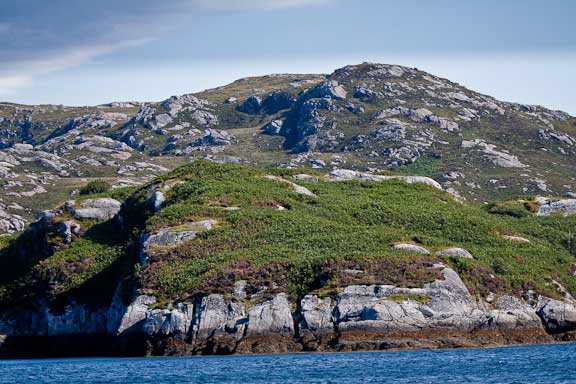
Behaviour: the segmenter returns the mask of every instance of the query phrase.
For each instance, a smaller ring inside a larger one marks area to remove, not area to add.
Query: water
[[[268,384],[283,383],[423,383],[576,383],[576,344],[558,345],[530,346],[484,349],[357,353],[270,355],[175,358],[109,358],[22,360],[0,361],[0,383],[120,383],[124,384],[165,383],[264,383]]]

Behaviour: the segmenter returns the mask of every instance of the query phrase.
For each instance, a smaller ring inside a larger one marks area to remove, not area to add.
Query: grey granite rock
[[[202,298],[199,309],[196,314],[194,326],[195,336],[198,339],[205,339],[223,336],[231,336],[238,340],[243,337],[245,328],[248,320],[246,316],[246,312],[244,303],[240,301],[230,300],[225,299],[223,295],[217,294],[212,294]]]
[[[557,214],[564,216],[572,216],[576,215],[576,199],[564,199],[556,201],[552,201],[547,199],[540,207],[536,214],[539,216],[547,216]]]
[[[534,328],[538,328],[542,326],[541,320],[532,307],[515,297],[507,295],[499,297],[496,301],[496,309],[491,311],[492,316],[489,322],[488,328],[505,329]]]
[[[81,228],[81,226],[79,223],[69,220],[59,222],[57,227],[58,233],[61,236],[65,243],[71,243],[73,238],[79,236]]]
[[[258,96],[252,95],[242,103],[237,106],[236,110],[240,112],[252,115],[256,115],[260,113],[262,108],[262,99]]]
[[[273,298],[262,303],[257,304],[249,310],[248,317],[248,324],[246,334],[248,337],[267,336],[294,336],[294,322],[287,294],[281,293],[274,296]]]
[[[453,248],[449,248],[435,252],[436,256],[447,257],[459,257],[473,259],[473,256],[466,250],[462,248],[454,247]]]
[[[400,243],[396,244],[392,244],[392,248],[399,250],[423,254],[430,254],[430,251],[420,246],[413,244],[403,243]]]
[[[347,93],[346,89],[335,80],[331,80],[320,84],[315,87],[307,92],[303,96],[305,100],[316,98],[323,98],[325,97],[338,100],[346,99]]]
[[[281,120],[272,120],[272,121],[266,124],[263,128],[263,132],[269,135],[275,136],[276,135],[280,134],[283,125],[283,121]]]
[[[141,251],[141,263],[146,265],[150,254],[156,249],[173,247],[192,240],[196,238],[198,233],[212,229],[217,224],[217,220],[202,220],[200,221],[186,223],[180,226],[176,227],[165,228],[153,234],[147,233],[143,234],[140,241]]]
[[[193,310],[194,306],[189,303],[178,303],[174,309],[159,309],[149,310],[147,313],[146,319],[143,324],[143,332],[149,335],[162,335],[166,336],[173,335],[187,335],[192,322],[194,312]]]
[[[97,220],[108,220],[114,217],[121,210],[121,203],[115,199],[109,198],[100,198],[96,199],[90,199],[80,202],[79,208],[75,208],[72,213],[73,217],[80,220],[86,219]]]
[[[299,325],[300,329],[300,335],[305,335],[309,333],[316,336],[321,334],[334,332],[334,325],[332,319],[333,303],[330,297],[322,299],[315,295],[306,295],[301,301],[301,311],[302,319]]]
[[[441,190],[442,186],[437,182],[431,178],[419,176],[392,176],[376,175],[368,173],[342,169],[335,169],[330,172],[329,181],[346,181],[353,180],[366,181],[381,182],[391,180],[401,180],[408,183],[424,183]]]
[[[572,331],[576,330],[576,307],[574,304],[547,298],[540,298],[537,306],[538,310],[537,312],[545,326],[550,332],[554,333],[566,331]]]

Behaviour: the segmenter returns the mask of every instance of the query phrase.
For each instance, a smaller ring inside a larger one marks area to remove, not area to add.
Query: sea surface
[[[0,360],[0,383],[120,383],[124,384],[165,383],[264,383],[268,384],[281,383],[457,383],[576,383],[576,344],[564,344],[495,348],[424,351],[269,355],[167,358],[96,358],[74,359]]]

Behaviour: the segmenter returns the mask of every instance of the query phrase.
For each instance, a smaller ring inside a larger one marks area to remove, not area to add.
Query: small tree
[[[111,185],[107,182],[104,180],[99,179],[91,181],[79,190],[80,195],[89,195],[107,192],[111,189]]]
[[[568,237],[567,242],[569,253],[574,256],[576,256],[576,246],[574,238],[574,228],[572,225],[568,230]]]

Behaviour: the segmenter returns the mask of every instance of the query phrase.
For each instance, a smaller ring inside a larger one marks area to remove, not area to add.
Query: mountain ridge
[[[17,232],[37,212],[62,202],[69,197],[69,193],[93,178],[106,178],[117,186],[140,184],[161,173],[194,159],[247,163],[268,166],[333,169],[346,168],[375,173],[393,172],[433,177],[454,194],[473,201],[484,201],[524,194],[571,196],[576,192],[576,176],[573,165],[576,160],[576,119],[569,114],[540,107],[504,102],[469,90],[457,84],[413,68],[391,65],[365,63],[341,68],[329,75],[302,75],[284,74],[245,78],[221,87],[151,103],[115,102],[94,107],[28,106],[0,103],[0,169],[5,195],[0,202],[0,232]],[[46,204],[29,199],[41,195]]]

